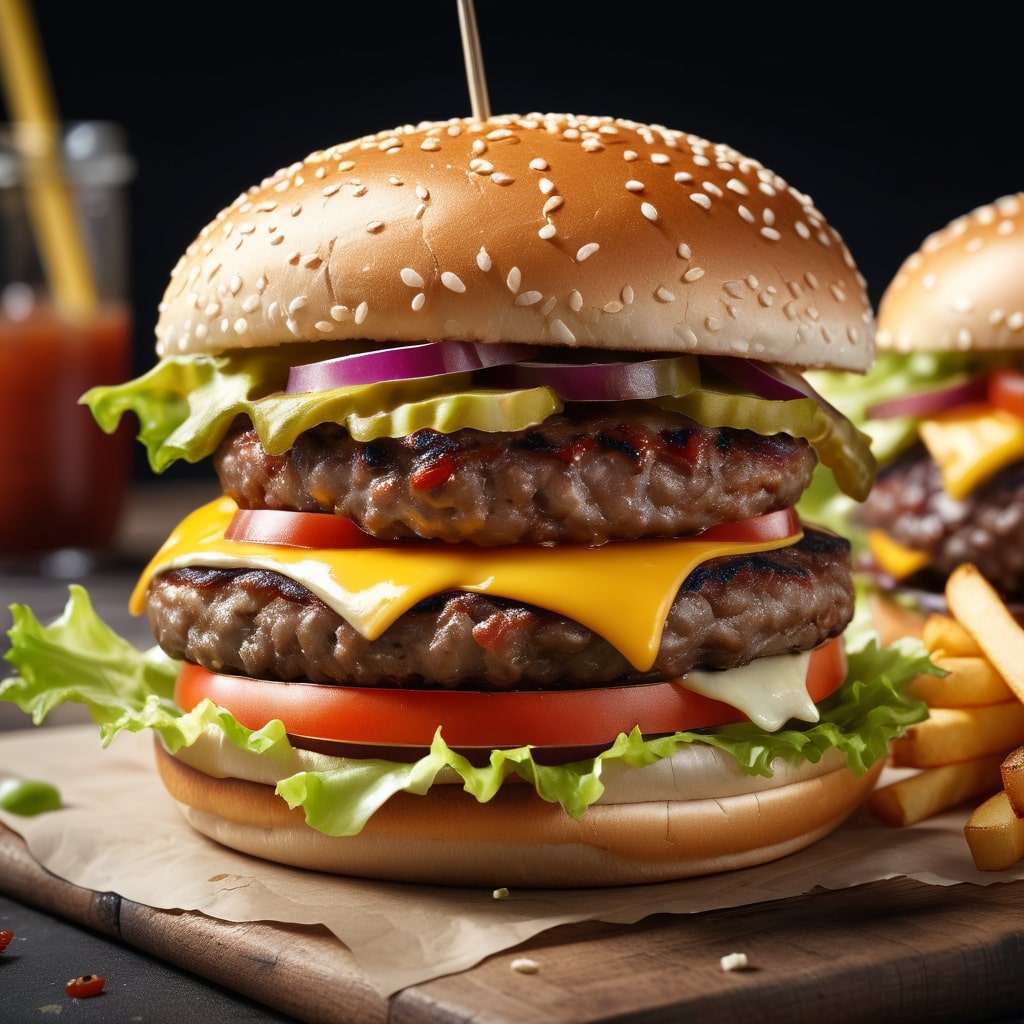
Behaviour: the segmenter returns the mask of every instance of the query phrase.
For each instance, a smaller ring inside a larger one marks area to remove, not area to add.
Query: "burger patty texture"
[[[963,500],[952,499],[943,486],[941,470],[922,445],[917,445],[883,470],[862,509],[863,522],[870,528],[884,529],[902,546],[929,554],[930,565],[907,582],[940,592],[948,575],[960,564],[973,563],[1001,594],[1012,599],[1024,596],[1024,463],[1015,463],[996,474]]]
[[[180,568],[155,578],[149,592],[148,614],[158,644],[171,655],[215,670],[277,680],[379,687],[427,687],[453,689],[560,689],[660,681],[697,669],[728,669],[758,658],[807,650],[842,632],[853,613],[849,542],[830,533],[808,529],[800,544],[762,554],[725,557],[708,561],[687,578],[670,609],[653,669],[640,673],[606,640],[577,623],[544,610],[476,593],[448,592],[420,602],[377,639],[371,642],[302,586],[274,572],[251,569]]]
[[[579,404],[533,428],[513,433],[464,429],[448,435],[423,429],[408,437],[357,442],[339,425],[329,423],[303,433],[289,452],[271,457],[249,425],[242,424],[221,444],[214,461],[223,488],[241,507],[332,513],[353,520],[363,531],[382,539],[422,538],[487,545],[558,543],[601,544],[611,540],[685,536],[721,522],[735,521],[794,506],[809,483],[818,458],[807,441],[781,434],[764,436],[746,430],[702,427],[682,415],[652,406],[619,402],[619,409],[594,411]]]

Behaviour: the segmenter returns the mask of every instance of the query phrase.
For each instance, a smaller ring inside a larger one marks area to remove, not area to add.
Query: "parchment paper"
[[[0,821],[24,838],[32,855],[50,872],[83,888],[106,892],[158,909],[198,911],[226,922],[265,921],[324,925],[348,947],[371,982],[385,997],[409,985],[459,971],[556,925],[590,919],[628,925],[656,913],[692,913],[798,896],[817,888],[836,889],[904,875],[937,886],[966,882],[980,885],[1024,879],[1024,864],[1005,872],[977,872],[962,832],[969,808],[903,830],[884,826],[862,810],[835,833],[806,850],[769,865],[705,878],[651,885],[570,891],[516,890],[498,901],[490,890],[402,885],[344,878],[278,866],[225,849],[197,834],[186,824],[155,774],[150,735],[121,734],[104,750],[93,725],[17,731],[0,736],[0,773],[52,782],[60,789],[65,807],[30,819],[0,812]]]

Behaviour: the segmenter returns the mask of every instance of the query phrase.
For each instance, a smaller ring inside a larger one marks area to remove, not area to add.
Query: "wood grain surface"
[[[987,1021],[1024,1016],[1024,883],[940,887],[899,879],[844,890],[815,892],[795,899],[693,915],[657,915],[631,927],[592,923],[558,927],[469,970],[408,988],[385,1000],[369,983],[345,947],[322,928],[222,922],[196,913],[160,911],[105,893],[89,892],[50,875],[35,862],[18,836],[0,826],[0,890],[31,905],[87,926],[311,1024],[596,1024],[600,1022],[701,1020],[701,1024],[745,1020],[841,1024],[892,1020]],[[748,968],[724,972],[720,958],[734,952],[747,954]],[[515,970],[512,964],[527,957],[537,966],[533,974]]]

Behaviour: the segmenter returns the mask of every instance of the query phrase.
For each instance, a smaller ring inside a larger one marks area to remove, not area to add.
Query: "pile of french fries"
[[[1004,870],[1024,859],[1024,631],[995,591],[973,565],[962,565],[949,578],[945,592],[948,613],[928,616],[921,636],[934,665],[948,673],[943,676],[922,675],[911,684],[909,692],[929,704],[930,716],[892,744],[891,763],[896,768],[916,769],[898,780],[879,787],[868,796],[867,809],[886,824],[908,826],[969,801],[978,801],[963,828],[974,863],[979,870]]]

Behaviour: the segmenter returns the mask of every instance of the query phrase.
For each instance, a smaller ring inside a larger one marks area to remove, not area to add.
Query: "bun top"
[[[905,261],[883,295],[879,305],[876,341],[879,349],[899,351],[1009,350],[1024,348],[1024,192],[1001,198],[955,219],[944,228],[930,235]]]
[[[740,355],[795,366],[864,370],[873,358],[870,304],[862,278],[840,237],[808,198],[758,162],[726,146],[670,129],[603,117],[530,114],[407,125],[315,152],[246,191],[202,230],[175,268],[161,304],[156,332],[159,355],[211,352],[296,341],[347,339],[399,343],[458,339],[623,350]]]

